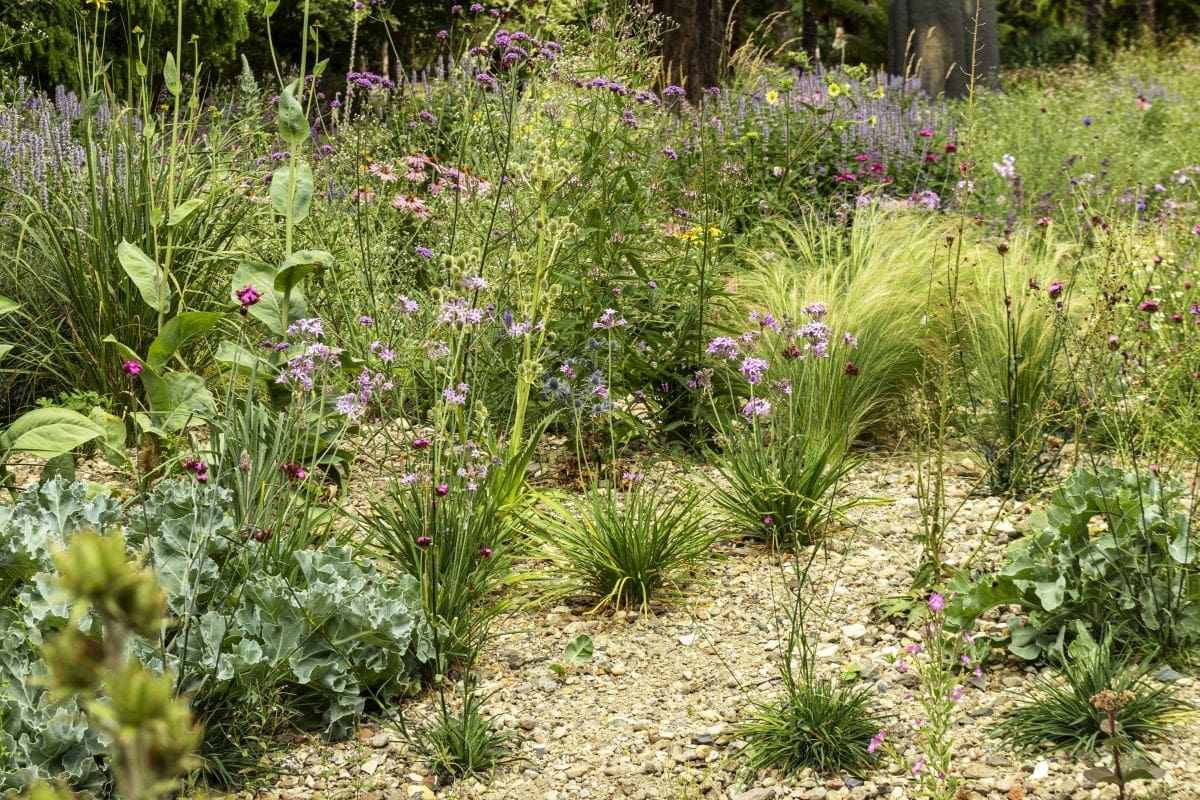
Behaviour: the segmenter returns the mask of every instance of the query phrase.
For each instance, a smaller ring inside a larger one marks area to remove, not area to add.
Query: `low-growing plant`
[[[710,549],[718,534],[701,516],[702,495],[688,486],[672,486],[663,481],[644,481],[639,475],[628,475],[629,489],[624,492],[594,486],[580,499],[577,510],[561,502],[547,499],[548,510],[529,520],[542,551],[558,572],[553,594],[583,593],[595,599],[596,607],[647,607],[652,600],[679,598],[692,574],[715,556]]]
[[[1073,641],[1060,678],[1039,676],[1029,691],[1021,690],[1022,701],[1005,712],[992,734],[1014,749],[1025,752],[1040,751],[1062,752],[1072,756],[1102,751],[1108,742],[1124,753],[1134,752],[1144,754],[1142,743],[1168,737],[1173,723],[1192,708],[1170,684],[1152,682],[1149,677],[1151,661],[1136,665],[1127,657],[1113,652],[1111,635],[1098,642],[1085,634]],[[1119,728],[1114,731],[1105,710],[1095,705],[1093,698],[1109,691],[1123,699],[1119,713]]]
[[[592,639],[588,634],[580,634],[565,646],[561,662],[551,662],[547,666],[560,680],[565,679],[569,671],[573,667],[585,664],[592,660],[594,652],[594,647]]]
[[[498,728],[492,719],[481,714],[483,700],[473,689],[464,688],[461,707],[457,712],[443,707],[439,713],[414,730],[406,732],[406,738],[413,753],[439,777],[446,780],[485,776],[497,768],[519,760],[513,748],[512,732]]]
[[[874,760],[866,749],[880,727],[870,710],[873,695],[868,687],[829,679],[799,680],[784,673],[784,696],[772,703],[757,703],[751,720],[739,727],[739,735],[749,742],[748,770],[754,774],[769,768],[779,768],[789,775],[807,768],[823,773],[844,772],[861,776]]]
[[[840,500],[833,495],[837,484],[857,466],[854,460],[845,458],[843,445],[835,440],[819,442],[801,434],[779,441],[758,442],[757,438],[770,435],[748,430],[745,439],[737,441],[721,457],[718,469],[723,481],[716,484],[713,496],[716,506],[721,509],[737,531],[763,540],[775,548],[814,544],[821,539],[829,523],[839,515],[859,504],[858,499]]]
[[[1019,605],[1028,616],[1025,625],[1016,617],[1009,621],[1008,650],[1023,658],[1063,660],[1071,641],[1086,634],[1097,640],[1109,629],[1123,650],[1149,652],[1160,658],[1185,653],[1200,637],[1200,572],[1196,561],[1199,547],[1183,502],[1187,490],[1178,482],[1146,469],[1138,472],[1104,466],[1098,470],[1078,469],[1052,497],[1048,506],[1030,516],[1030,534],[1010,546],[1003,566],[993,575],[974,578],[964,572],[955,576],[951,587],[957,594],[947,617],[955,624],[966,627],[983,612],[1001,605]]]
[[[172,671],[174,694],[188,697],[191,709],[207,728],[200,750],[207,779],[221,781],[256,767],[264,739],[258,726],[264,718],[322,725],[330,736],[347,735],[365,705],[365,694],[382,703],[407,694],[416,683],[419,665],[433,658],[432,635],[421,619],[419,585],[409,576],[385,575],[338,546],[296,551],[290,578],[269,570],[259,537],[237,528],[222,508],[229,500],[222,490],[186,482],[161,483],[140,508],[125,513],[116,502],[102,495],[89,499],[86,486],[55,479],[24,493],[15,505],[0,507],[0,544],[10,579],[1,635],[10,646],[0,664],[0,685],[11,684],[0,697],[5,733],[2,746],[16,754],[12,780],[18,788],[37,778],[62,778],[78,788],[103,787],[105,762],[96,732],[67,705],[51,709],[37,683],[41,668],[29,659],[30,647],[71,622],[71,604],[53,590],[52,549],[70,542],[79,529],[102,529],[126,523],[125,545],[148,555],[169,612],[178,620],[149,636],[131,638],[127,645],[152,672]],[[246,714],[246,706],[275,699],[289,710],[279,714]]]
[[[501,504],[506,498],[507,471],[475,444],[445,446],[420,436],[411,442],[413,455],[406,472],[383,496],[374,499],[368,524],[373,548],[420,585],[424,615],[433,632],[438,660],[426,666],[434,674],[445,674],[452,665],[464,663],[487,636],[492,622],[505,608],[505,603],[493,593],[510,577],[514,546]]]

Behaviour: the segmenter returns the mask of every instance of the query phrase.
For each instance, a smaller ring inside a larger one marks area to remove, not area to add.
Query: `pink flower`
[[[933,130],[926,128],[919,130],[919,135],[925,138],[929,138],[933,136]]]
[[[261,300],[261,295],[257,288],[248,284],[237,290],[235,295],[244,309],[257,303]]]
[[[925,766],[925,762],[923,759],[917,761],[912,768],[912,774],[916,775],[920,774],[923,770]]]
[[[1146,300],[1139,304],[1139,310],[1144,312],[1151,313],[1158,311],[1160,306],[1157,300]]]
[[[131,377],[135,377],[139,375],[143,368],[140,362],[133,360],[128,360],[122,363],[121,370],[122,372]]]
[[[369,173],[384,182],[395,182],[399,177],[391,165],[383,162],[372,164],[369,170]]]
[[[427,548],[432,542],[432,537],[425,535],[417,537],[416,542],[417,546],[423,548]]]
[[[931,611],[936,614],[943,612],[945,605],[945,599],[942,594],[935,592],[930,595],[928,604]]]
[[[398,210],[403,212],[410,213],[419,218],[424,218],[428,216],[429,212],[428,207],[422,199],[413,196],[405,195],[397,195],[391,200],[391,205]]]
[[[1057,299],[1062,293],[1065,286],[1064,282],[1060,281],[1055,281],[1048,286],[1047,289],[1048,294],[1051,299]]]

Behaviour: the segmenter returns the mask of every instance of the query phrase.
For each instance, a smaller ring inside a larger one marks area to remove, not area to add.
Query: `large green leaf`
[[[564,652],[564,662],[569,665],[580,665],[588,662],[592,659],[594,646],[591,637],[587,634],[581,634],[566,645]]]
[[[104,434],[103,428],[76,411],[60,408],[39,408],[22,415],[0,436],[0,447],[6,460],[11,453],[22,452],[49,458],[70,452],[81,445]]]
[[[215,413],[215,401],[201,376],[188,372],[171,372],[162,377],[167,390],[168,402],[167,408],[152,408],[159,420],[159,425],[170,433],[202,424],[205,419]]]
[[[125,446],[127,438],[127,430],[123,420],[97,406],[92,409],[88,417],[103,430],[99,443],[106,458],[113,464],[120,465],[127,463],[128,459],[125,450]]]
[[[285,294],[290,291],[302,281],[304,277],[318,267],[326,267],[332,265],[334,259],[332,255],[326,251],[312,250],[304,250],[293,253],[285,260],[276,274],[273,284],[274,289]]]
[[[144,302],[154,310],[160,312],[167,312],[171,303],[171,295],[165,274],[158,264],[137,246],[123,239],[118,247],[118,258],[122,268],[138,289]]]
[[[174,227],[187,221],[202,207],[207,198],[197,197],[188,200],[178,205],[171,211],[167,221],[168,227]]]
[[[207,312],[192,311],[181,313],[169,320],[149,347],[146,362],[153,369],[160,370],[175,353],[187,342],[212,330],[223,315],[219,312]]]
[[[296,98],[299,81],[297,80],[288,85],[280,95],[278,106],[278,121],[280,137],[291,147],[295,148],[304,142],[310,135],[310,127],[303,108]]]
[[[180,79],[178,66],[174,54],[169,51],[166,56],[163,71],[164,82],[169,92],[174,96],[178,97],[182,91],[182,85]]]
[[[218,344],[214,357],[218,362],[227,365],[236,371],[238,375],[247,376],[253,375],[265,379],[271,379],[277,373],[271,364],[256,353],[236,343],[226,340]]]
[[[6,316],[19,308],[20,304],[8,297],[0,296],[0,317]]]
[[[270,265],[260,262],[242,262],[238,267],[233,277],[231,291],[235,292],[246,285],[254,286],[260,293],[260,301],[248,308],[249,316],[263,324],[271,333],[280,338],[285,337],[285,329],[283,309],[284,295],[273,288],[277,270]],[[307,307],[303,293],[298,289],[294,289],[288,299],[286,319],[290,321],[307,316]]]
[[[272,207],[276,212],[290,219],[295,224],[306,218],[310,210],[314,187],[311,169],[305,161],[296,159],[293,164],[279,168],[273,174],[269,191]]]

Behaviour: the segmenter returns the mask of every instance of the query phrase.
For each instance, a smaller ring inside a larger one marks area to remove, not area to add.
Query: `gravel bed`
[[[281,773],[268,788],[229,795],[246,798],[505,798],[513,800],[566,800],[572,798],[707,798],[834,800],[917,797],[910,773],[901,765],[884,764],[861,780],[849,775],[744,775],[736,727],[753,709],[752,701],[772,698],[779,692],[778,657],[787,635],[785,610],[794,568],[752,542],[723,543],[722,558],[697,578],[687,603],[650,612],[589,613],[587,604],[527,605],[502,623],[479,668],[485,713],[514,735],[522,761],[499,771],[487,785],[472,780],[441,788],[408,754],[394,722],[371,720],[353,741],[332,743],[305,737],[288,744],[273,758]],[[882,457],[859,466],[843,487],[848,496],[877,498],[881,502],[856,509],[857,526],[836,532],[829,554],[814,567],[809,583],[823,607],[816,647],[820,671],[835,675],[854,673],[875,693],[874,709],[901,744],[919,710],[910,698],[916,675],[895,670],[895,655],[916,635],[911,627],[881,619],[874,604],[909,587],[919,549],[914,536],[920,522],[911,463]],[[1093,785],[1083,773],[1097,762],[1056,756],[1016,755],[987,733],[1001,711],[1025,694],[1034,669],[1013,658],[990,660],[984,681],[966,687],[956,733],[956,768],[967,784],[961,800],[1092,800],[1118,797],[1115,787]],[[976,565],[994,565],[1004,546],[1024,529],[1029,506],[968,495],[974,482],[970,460],[958,459],[947,489],[952,503],[963,502],[950,533],[947,561],[962,564],[977,547]],[[1192,718],[1181,723],[1179,735],[1149,748],[1168,777],[1154,785],[1136,783],[1138,797],[1200,798],[1200,727]],[[546,665],[559,660],[566,643],[583,632],[593,636],[595,659],[559,680]],[[434,712],[434,698],[427,694],[402,708],[410,724]],[[1171,675],[1186,699],[1200,705],[1200,691],[1193,677]],[[694,468],[669,467],[681,481],[698,479]]]

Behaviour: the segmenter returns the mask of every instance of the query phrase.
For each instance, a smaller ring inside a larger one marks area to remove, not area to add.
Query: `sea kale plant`
[[[1200,636],[1200,572],[1196,569],[1198,544],[1185,503],[1186,487],[1153,469],[1127,470],[1117,467],[1102,467],[1096,470],[1080,468],[1051,497],[1049,504],[1030,518],[1030,532],[1008,548],[1004,563],[995,574],[974,577],[962,572],[951,583],[956,595],[946,615],[953,624],[965,627],[982,614],[1001,605],[1019,605],[1026,616],[1011,618],[1007,638],[1008,650],[1027,660],[1064,660],[1071,642],[1084,635],[1100,640],[1107,629],[1126,650],[1171,659],[1187,652]]]

